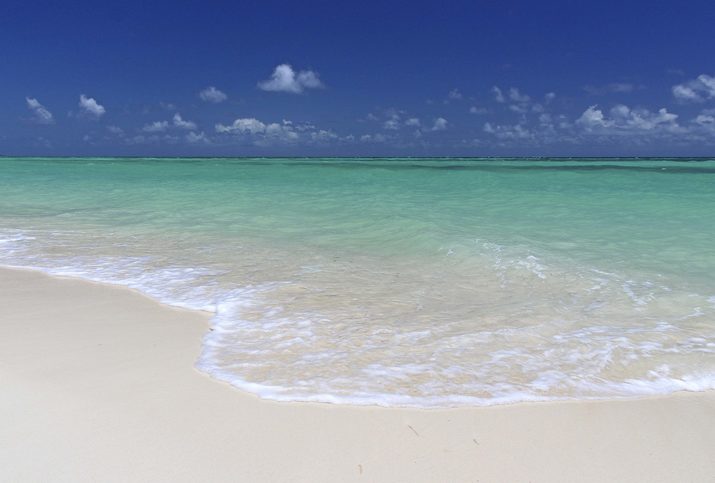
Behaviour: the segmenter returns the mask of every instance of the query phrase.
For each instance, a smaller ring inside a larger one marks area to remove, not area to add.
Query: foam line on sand
[[[623,401],[544,403],[443,410],[392,409],[264,401],[206,377],[193,368],[207,327],[208,314],[169,308],[127,289],[67,279],[55,279],[36,272],[0,269],[0,481],[535,481],[715,481],[715,397],[714,393],[683,393],[665,397]]]

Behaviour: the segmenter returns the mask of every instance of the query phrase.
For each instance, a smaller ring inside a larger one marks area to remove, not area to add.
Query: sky
[[[0,154],[43,156],[81,155],[92,156],[713,156],[715,152],[715,6],[712,1],[508,1],[254,1],[128,1],[117,2],[5,0],[0,5]]]

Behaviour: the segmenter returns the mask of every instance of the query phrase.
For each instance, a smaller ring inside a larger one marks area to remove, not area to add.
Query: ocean
[[[268,399],[396,406],[433,407],[469,406],[534,401],[632,397],[715,388],[715,159],[585,159],[247,158],[225,159],[153,158],[0,158],[0,264],[130,287],[169,305],[209,311],[214,316],[195,367],[211,376]]]

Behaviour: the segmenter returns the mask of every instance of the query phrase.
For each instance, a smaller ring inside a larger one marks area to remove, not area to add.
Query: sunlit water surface
[[[270,399],[432,407],[575,398],[621,397],[715,388],[715,161],[699,159],[170,159],[0,159],[0,263],[133,287],[165,303],[215,312],[212,331],[207,334],[197,367],[215,377]]]

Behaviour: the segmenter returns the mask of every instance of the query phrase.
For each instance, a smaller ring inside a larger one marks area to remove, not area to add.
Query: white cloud
[[[383,129],[388,130],[396,130],[400,129],[401,125],[401,116],[399,112],[395,109],[388,109],[385,113],[387,118],[383,125]]]
[[[310,133],[310,137],[312,141],[319,143],[326,143],[335,140],[339,138],[339,136],[333,132],[328,130],[317,130],[319,131],[314,131]]]
[[[530,97],[527,95],[520,92],[519,89],[513,87],[509,89],[509,97],[512,101],[520,103],[527,103],[530,101]]]
[[[149,135],[139,134],[132,137],[125,138],[125,143],[129,145],[146,144],[177,144],[181,142],[183,138],[169,134],[163,134],[153,133]]]
[[[298,140],[300,136],[294,129],[292,125],[273,123],[265,125],[264,135],[267,140],[273,140],[281,142],[293,142]]]
[[[553,119],[551,115],[547,113],[542,113],[541,115],[540,113],[538,120],[540,125],[545,126],[549,126],[553,125]]]
[[[480,114],[484,114],[488,113],[488,109],[487,109],[483,107],[474,106],[470,107],[469,112],[471,114],[475,114],[479,115]]]
[[[519,114],[525,114],[531,110],[535,112],[543,112],[543,106],[539,104],[532,104],[530,96],[521,92],[518,88],[512,87],[507,90],[506,93],[497,86],[493,86],[491,90],[497,103],[509,103],[508,109]],[[548,94],[545,98],[547,103],[554,98]],[[472,113],[479,113],[478,111]]]
[[[170,124],[170,121],[156,121],[143,126],[142,131],[149,133],[158,133],[167,131],[172,126],[178,129],[194,130],[198,127],[195,122],[184,120],[179,113],[175,113]]]
[[[178,128],[190,130],[195,130],[197,126],[194,122],[184,120],[179,113],[175,113],[173,117],[173,124]]]
[[[94,119],[98,119],[103,116],[106,112],[105,108],[100,104],[93,98],[87,97],[82,93],[79,100],[80,114]]]
[[[421,124],[420,120],[417,118],[410,118],[406,120],[405,123],[406,126],[419,127]]]
[[[367,134],[363,135],[360,137],[360,141],[364,143],[383,143],[387,141],[387,137],[384,135],[380,133],[376,134]]]
[[[544,97],[545,101],[547,104],[554,100],[556,98],[556,94],[553,92],[548,92]]]
[[[383,128],[386,130],[398,130],[400,127],[399,119],[395,118],[394,118],[386,120],[383,124]]]
[[[605,116],[602,110],[594,105],[585,110],[576,122],[588,132],[611,134],[660,132],[665,131],[675,133],[683,130],[677,123],[678,115],[667,111],[667,109],[661,108],[656,113],[642,108],[633,109],[624,105],[616,105],[610,111],[610,117]]]
[[[237,118],[230,125],[216,124],[215,129],[217,133],[245,137],[251,140],[255,145],[266,146],[278,144],[310,143],[324,143],[334,140],[343,140],[331,131],[318,129],[310,123],[295,123],[285,120],[280,123],[265,123],[255,118]]]
[[[509,105],[509,110],[521,114],[527,113],[529,109],[528,110],[528,106],[521,105],[517,104],[513,104]]]
[[[567,144],[580,144],[594,142],[623,143],[641,145],[645,145],[656,140],[660,142],[667,140],[671,142],[692,141],[715,141],[715,111],[704,110],[696,117],[684,125],[679,124],[679,116],[665,108],[651,110],[644,108],[618,104],[606,110],[596,105],[590,105],[573,123],[563,114],[543,111],[534,118],[522,117],[518,123],[501,125],[493,122],[488,122],[483,125],[483,132],[493,137],[498,145],[541,146],[554,143]]]
[[[699,114],[694,120],[694,122],[700,125],[705,126],[715,126],[715,116],[707,114]]]
[[[502,91],[499,87],[495,86],[492,87],[492,92],[494,95],[496,101],[500,103],[504,103],[505,102],[505,98]]]
[[[672,87],[672,92],[675,97],[680,100],[687,101],[701,101],[702,99],[698,93],[692,88],[682,84],[680,85],[676,85]]]
[[[673,113],[668,112],[666,108],[660,108],[657,112],[653,113],[645,109],[632,109],[624,105],[617,105],[611,110],[611,114],[617,126],[626,126],[638,130],[644,130],[649,131],[658,128],[673,128],[677,126],[678,115]]]
[[[318,74],[313,71],[310,70],[306,71],[299,71],[297,78],[298,83],[306,88],[320,88],[324,87],[322,83],[319,78]]]
[[[520,124],[512,125],[494,125],[488,122],[483,125],[483,131],[493,135],[501,140],[530,140],[534,138],[534,134],[529,130]]]
[[[607,121],[601,109],[597,109],[597,105],[592,105],[583,112],[581,116],[577,119],[576,123],[588,129],[591,129],[601,127],[607,127],[612,125],[612,121]]]
[[[710,99],[715,98],[715,76],[711,76],[706,74],[701,74],[696,78],[672,87],[672,92],[675,98],[681,101],[701,102]]]
[[[447,129],[448,121],[442,117],[438,117],[438,118],[434,120],[433,126],[431,130],[434,131],[442,131]]]
[[[173,103],[161,101],[160,100],[159,105],[162,109],[169,111],[173,111],[176,110],[176,105],[173,104]]]
[[[186,141],[192,144],[198,144],[200,143],[209,144],[210,140],[206,136],[204,132],[197,133],[192,131],[187,133],[185,137]]]
[[[142,131],[150,133],[164,132],[168,129],[169,125],[168,121],[156,121],[152,123],[145,125],[142,129]]]
[[[199,92],[199,96],[203,101],[213,103],[220,103],[228,99],[228,97],[225,93],[213,86],[210,86],[205,89]]]
[[[262,122],[254,118],[237,118],[231,125],[217,124],[216,123],[215,128],[218,133],[239,133],[243,134],[247,133],[252,134],[261,133],[265,131],[266,125]]]
[[[274,70],[270,79],[258,83],[258,87],[263,90],[268,91],[295,93],[301,93],[306,89],[322,88],[324,86],[320,79],[318,74],[311,70],[305,70],[297,72],[288,64],[280,64]]]
[[[114,125],[109,125],[111,126],[107,126],[107,130],[112,134],[119,136],[124,136],[124,131],[123,129],[119,127]]]
[[[26,101],[28,109],[30,109],[34,116],[33,120],[39,124],[54,124],[54,119],[52,113],[43,106],[38,100],[34,98],[26,97]]]
[[[453,88],[448,94],[448,99],[453,100],[461,100],[463,97],[462,93],[456,88]]]

